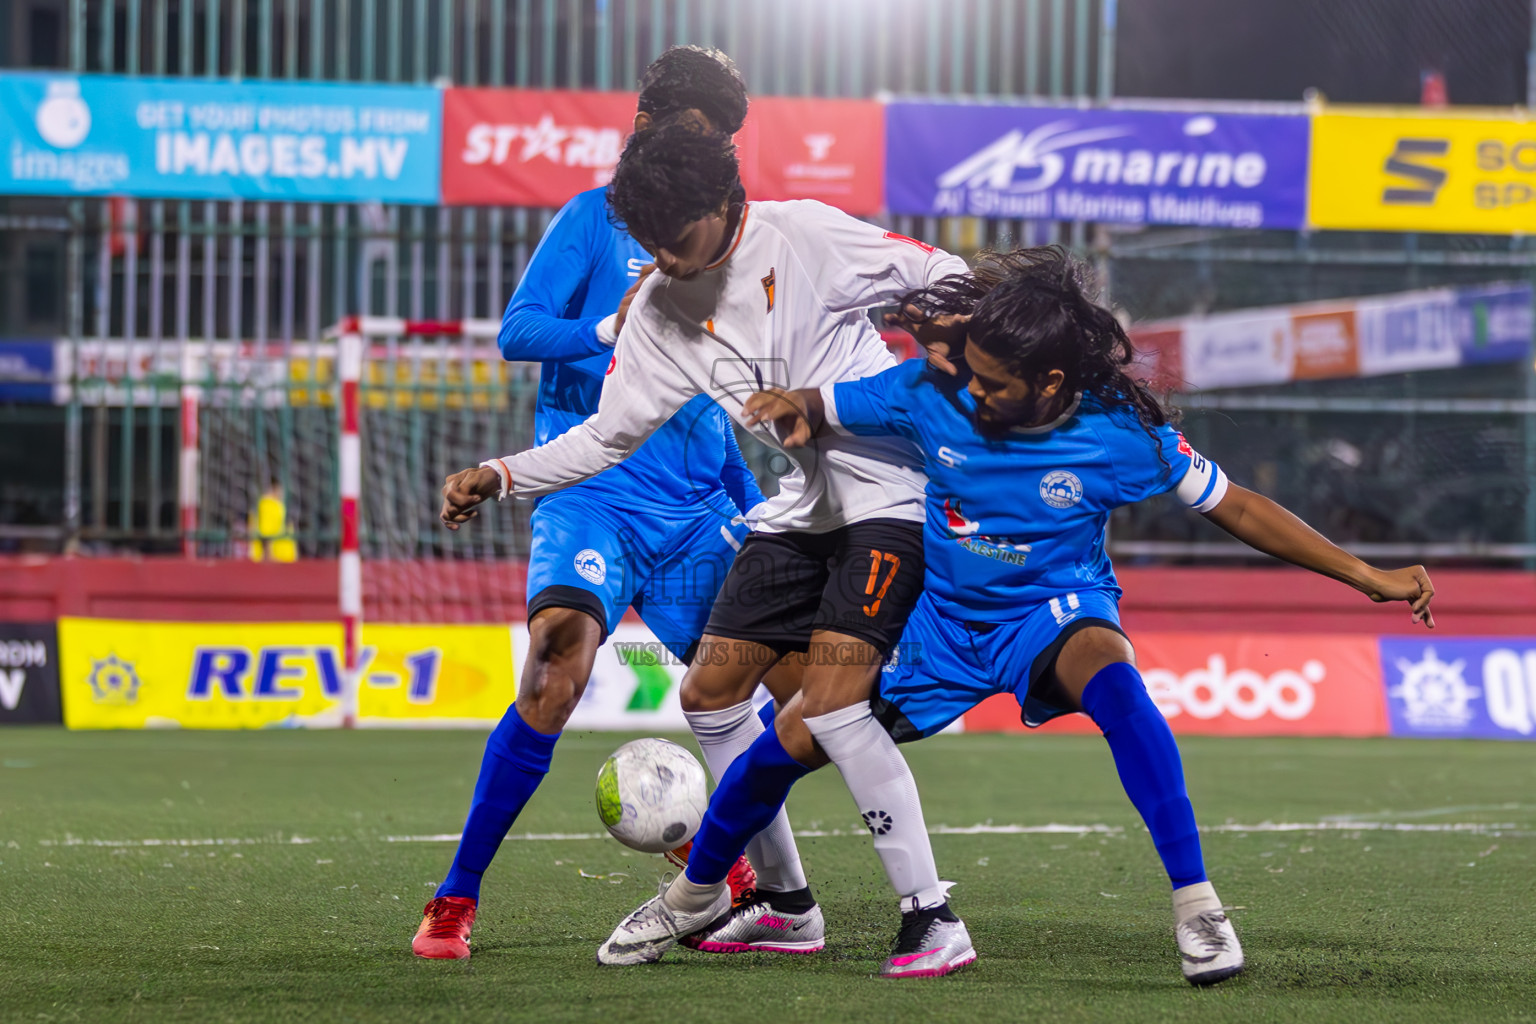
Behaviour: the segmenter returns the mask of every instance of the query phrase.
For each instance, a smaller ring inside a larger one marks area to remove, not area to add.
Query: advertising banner
[[[0,341],[0,401],[45,404],[50,401],[54,377],[54,343],[50,341]]]
[[[1292,379],[1296,361],[1291,310],[1283,307],[1219,314],[1185,321],[1182,350],[1185,383],[1192,389],[1199,389],[1281,383]]]
[[[1480,363],[1513,362],[1528,359],[1536,329],[1536,304],[1530,284],[1497,283],[1462,289],[1445,288],[1292,306],[1268,307],[1135,325],[1131,331],[1142,375],[1187,390],[1282,383],[1296,380],[1379,375]]]
[[[1381,670],[1385,684],[1392,736],[1455,738],[1536,739],[1536,638],[1421,639],[1416,637],[1383,637],[1380,641]]]
[[[1150,695],[1176,734],[1260,736],[1381,736],[1388,732],[1376,637],[1351,635],[1138,633],[1134,639],[1138,663]],[[966,731],[1024,731],[1013,697],[994,698],[964,718]],[[1092,723],[1078,715],[1043,727],[1053,731],[1093,731]]]
[[[1309,218],[1312,227],[1334,229],[1507,233],[1536,231],[1536,121],[1493,113],[1430,113],[1408,108],[1338,108],[1313,115]]]
[[[185,623],[63,618],[58,625],[64,721],[71,728],[191,727],[213,729],[336,725],[339,721],[341,686],[341,627],[330,623]],[[515,696],[511,631],[503,625],[439,626],[364,624],[360,659],[359,716],[362,724],[489,724],[500,718]]]
[[[1366,376],[1450,367],[1461,364],[1461,355],[1452,326],[1452,315],[1456,305],[1456,293],[1450,289],[1433,289],[1403,294],[1362,298],[1356,305],[1360,373]]]
[[[1359,361],[1356,313],[1352,308],[1322,311],[1298,312],[1292,316],[1293,362],[1292,378],[1297,380],[1349,377],[1359,376]]]
[[[884,119],[883,106],[876,101],[771,97],[753,98],[746,123],[736,138],[744,185],[749,199],[768,200],[816,199],[856,215],[872,215],[883,209]]]
[[[636,105],[635,93],[489,88],[453,88],[443,93],[442,201],[447,204],[560,207],[580,192],[607,184],[632,128]]]
[[[1304,222],[1309,128],[1305,116],[914,103],[893,103],[886,107],[886,198],[892,213],[1246,228],[1297,228]]]
[[[491,88],[465,89],[444,92],[442,175],[443,201],[448,204],[560,207],[580,192],[607,184],[632,129],[637,99],[635,93]],[[736,137],[743,184],[750,199],[775,200],[814,198],[859,215],[880,210],[883,173],[882,106],[874,101],[767,97],[753,99],[746,123]]]
[[[56,627],[51,623],[0,623],[0,723],[57,723],[62,720],[57,661]]]
[[[438,199],[441,93],[429,87],[209,80],[50,73],[0,74],[0,136],[8,140],[0,171],[0,194],[85,195],[131,195],[141,197],[435,203]]]
[[[1452,327],[1462,364],[1509,362],[1524,359],[1531,350],[1533,335],[1536,331],[1536,317],[1533,313],[1532,288],[1529,284],[1500,284],[1480,288],[1464,289],[1456,293]]]

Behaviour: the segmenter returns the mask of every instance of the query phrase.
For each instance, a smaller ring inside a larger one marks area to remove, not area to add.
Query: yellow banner
[[[342,677],[340,625],[320,623],[174,623],[64,618],[59,621],[60,680],[66,725],[72,728],[184,727],[218,729],[339,724]],[[364,626],[360,658],[358,707],[361,724],[495,722],[513,700],[515,692],[511,630],[495,625],[422,626],[378,624]]]
[[[468,361],[456,356],[441,358],[418,354],[386,359],[370,359],[365,363],[360,395],[364,406],[373,409],[460,409],[469,406],[479,409],[506,409],[508,404],[508,377],[505,362],[476,358]],[[334,364],[329,356],[312,360],[300,356],[289,360],[290,396],[294,406],[333,405]]]
[[[1425,116],[1421,111],[1341,109],[1313,116],[1309,192],[1309,222],[1315,228],[1336,229],[1468,232],[1505,234],[1536,230],[1536,121],[1487,113]]]

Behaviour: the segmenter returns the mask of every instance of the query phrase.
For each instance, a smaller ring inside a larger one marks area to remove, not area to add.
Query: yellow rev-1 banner
[[[66,725],[72,728],[135,728],[173,726],[216,729],[339,724],[342,677],[340,625],[321,623],[180,623],[64,618],[59,621],[60,680]],[[364,625],[360,658],[358,706],[361,724],[468,724],[498,720],[515,697],[511,629],[492,625]]]
[[[1309,222],[1315,228],[1493,233],[1504,234],[1536,230],[1536,121],[1488,112],[1433,115],[1383,108],[1343,109],[1313,115],[1309,192]]]

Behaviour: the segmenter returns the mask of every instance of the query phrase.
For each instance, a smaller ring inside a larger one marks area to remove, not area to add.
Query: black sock
[[[806,913],[816,906],[816,901],[811,892],[811,888],[807,886],[799,889],[783,891],[759,890],[760,894],[770,906],[779,911],[792,914]]]

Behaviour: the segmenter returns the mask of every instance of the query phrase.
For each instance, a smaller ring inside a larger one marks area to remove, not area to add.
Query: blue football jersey
[[[1228,487],[1221,469],[1195,452],[1177,431],[1165,425],[1149,435],[1130,408],[1106,408],[1090,397],[1081,397],[1055,424],[1013,431],[1006,439],[991,440],[978,434],[974,422],[975,403],[962,382],[914,358],[879,375],[823,388],[830,427],[851,434],[894,434],[913,440],[924,454],[926,475],[925,586],[942,613],[961,620],[1004,622],[1023,616],[1038,604],[1065,593],[1092,588],[1118,588],[1103,542],[1111,510],[1176,488],[1187,504],[1203,512],[1215,507]]]
[[[535,420],[535,444],[540,446],[588,418],[595,410],[614,351],[598,337],[598,324],[614,312],[650,257],[626,232],[609,220],[605,188],[578,193],[552,220],[505,312],[498,338],[502,354],[509,360],[542,362]],[[659,512],[706,505],[728,515],[747,510],[763,498],[742,457],[728,416],[709,397],[701,395],[688,402],[627,461],[570,489],[630,508]]]

